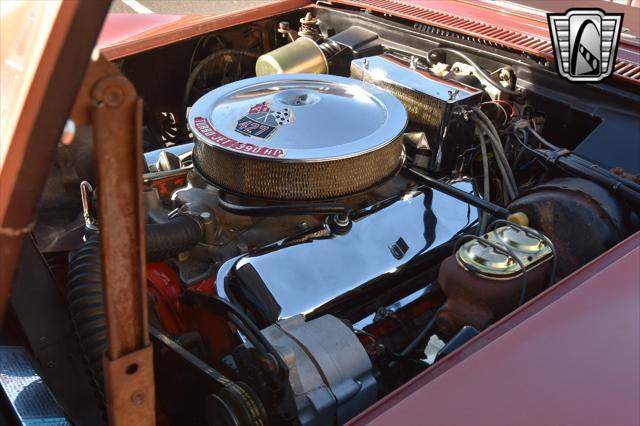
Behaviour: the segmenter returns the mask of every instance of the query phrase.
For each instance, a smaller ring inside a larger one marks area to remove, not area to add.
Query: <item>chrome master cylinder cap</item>
[[[464,269],[472,271],[484,276],[499,278],[509,278],[522,273],[520,264],[516,261],[515,256],[523,265],[527,271],[552,256],[552,249],[543,239],[536,237],[534,231],[526,232],[528,228],[523,227],[503,226],[484,235],[482,239],[504,248],[509,254],[497,250],[489,244],[484,244],[483,241],[475,240],[468,241],[459,248],[456,254],[457,261]]]

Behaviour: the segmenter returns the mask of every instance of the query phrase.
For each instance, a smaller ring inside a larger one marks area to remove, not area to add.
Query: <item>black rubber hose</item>
[[[160,261],[188,250],[194,246],[202,239],[204,230],[199,220],[191,216],[178,216],[165,223],[159,224],[149,224],[145,225],[146,252],[148,261]]]
[[[78,338],[80,342],[82,351],[97,389],[102,393],[103,385],[102,361],[107,348],[107,327],[104,306],[104,297],[102,284],[100,248],[100,238],[96,235],[89,238],[80,248],[70,260],[67,287],[67,298]]]
[[[104,304],[104,296],[102,280],[100,239],[98,235],[94,235],[89,238],[72,257],[69,264],[67,291],[67,299],[82,351],[97,388],[101,393],[104,385],[102,364],[104,354],[107,349],[107,328]],[[145,225],[147,259],[153,261],[162,260],[189,249],[199,242],[203,234],[203,230],[198,219],[188,216],[179,216],[166,223],[149,225]]]

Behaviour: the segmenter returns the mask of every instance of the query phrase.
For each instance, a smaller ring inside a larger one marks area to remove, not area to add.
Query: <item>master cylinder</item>
[[[447,258],[441,265],[438,280],[441,288],[447,297],[447,301],[437,313],[437,326],[443,337],[450,338],[465,326],[472,326],[477,329],[481,330],[510,312],[527,300],[543,291],[549,283],[552,272],[553,248],[552,244],[545,236],[530,228],[506,222],[506,226],[499,227],[480,237],[468,236],[469,240],[460,246],[454,255]]]

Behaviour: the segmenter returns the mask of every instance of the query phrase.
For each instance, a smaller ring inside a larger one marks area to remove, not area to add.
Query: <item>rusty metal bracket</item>
[[[108,350],[104,359],[105,391],[109,423],[113,425],[130,425],[155,424],[155,401],[152,350],[149,342],[142,195],[142,103],[133,86],[114,66],[96,53],[91,64],[75,105],[72,117],[78,125],[91,122],[96,153],[103,281],[108,338]]]
[[[153,349],[150,345],[142,349],[132,352],[117,359],[112,360],[105,356],[104,361],[105,389],[109,424],[121,426],[140,425],[155,425],[155,403],[153,361]]]

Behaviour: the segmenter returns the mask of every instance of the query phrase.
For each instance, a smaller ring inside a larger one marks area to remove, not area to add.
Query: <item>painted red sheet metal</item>
[[[554,62],[553,49],[551,42],[546,19],[523,12],[466,0],[334,0],[333,2],[392,15],[468,36],[488,41],[494,44],[543,58],[552,63]],[[613,77],[640,85],[640,48],[636,45],[621,40],[618,52],[618,58],[614,67]]]
[[[627,240],[498,323],[480,336],[376,405],[354,420],[352,424],[385,425],[449,425],[486,424],[535,425],[640,424],[640,298],[640,232]]]
[[[104,56],[110,61],[143,52],[214,31],[275,16],[311,5],[311,0],[269,0],[260,5],[217,15],[173,15],[151,14],[109,14],[104,25],[97,44]]]
[[[103,49],[126,41],[137,36],[154,31],[158,29],[174,23],[182,19],[183,15],[147,14],[119,13],[110,13],[105,20],[103,27],[97,42],[97,47]]]

